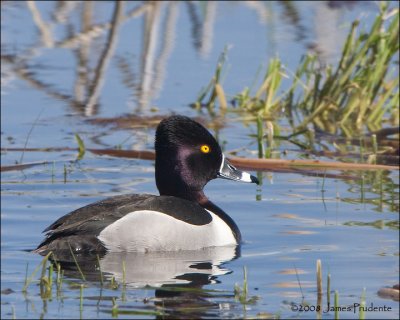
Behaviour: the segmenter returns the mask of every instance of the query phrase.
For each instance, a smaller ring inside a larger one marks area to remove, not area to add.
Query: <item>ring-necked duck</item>
[[[135,194],[114,196],[82,207],[60,218],[44,230],[47,234],[45,239],[34,251],[46,255],[49,251],[72,250],[77,253],[99,253],[109,251],[160,251],[193,250],[215,246],[238,245],[241,240],[241,234],[235,222],[222,210],[210,201],[203,192],[204,186],[211,180],[218,177],[238,181],[259,183],[257,178],[232,166],[222,153],[219,145],[212,135],[200,124],[184,116],[175,115],[161,121],[156,130],[155,147],[156,154],[155,169],[156,184],[161,196],[145,194]]]

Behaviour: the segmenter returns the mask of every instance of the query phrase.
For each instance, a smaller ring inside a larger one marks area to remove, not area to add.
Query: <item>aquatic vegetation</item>
[[[280,311],[274,314],[267,311],[261,311],[254,315],[246,314],[252,309],[251,307],[261,302],[261,297],[250,294],[247,268],[243,266],[243,285],[235,284],[233,292],[209,289],[171,284],[165,287],[155,288],[146,287],[142,289],[147,290],[151,289],[162,290],[166,295],[147,298],[144,300],[145,305],[152,300],[156,305],[152,307],[136,308],[131,305],[137,298],[132,299],[132,295],[126,293],[125,272],[125,263],[122,263],[122,282],[118,282],[113,276],[104,282],[102,272],[94,278],[90,271],[82,277],[81,273],[84,266],[80,267],[77,259],[73,257],[74,263],[73,267],[65,265],[68,269],[77,271],[74,277],[70,275],[64,280],[64,271],[62,264],[56,262],[54,254],[50,253],[44,257],[29,279],[26,279],[24,289],[26,295],[30,283],[35,282],[39,284],[39,297],[44,301],[44,307],[49,303],[62,303],[66,293],[75,292],[79,306],[80,317],[83,318],[85,310],[85,301],[96,300],[100,311],[113,317],[121,315],[154,316],[170,316],[179,312],[187,316],[197,311],[214,310],[214,304],[205,302],[214,298],[223,299],[232,309],[236,305],[241,306],[243,310],[242,318],[248,319],[280,318]],[[339,320],[340,312],[358,312],[359,319],[365,319],[366,303],[366,289],[361,290],[360,303],[356,302],[352,305],[339,305],[339,290],[331,290],[331,276],[328,272],[325,294],[323,290],[322,271],[322,260],[316,259],[316,278],[315,282],[316,292],[308,292],[307,296],[312,299],[307,301],[302,288],[302,284],[296,269],[296,275],[298,282],[298,288],[301,292],[301,301],[294,300],[289,302],[282,301],[283,305],[288,304],[292,310],[302,315],[311,311],[318,318],[322,318],[322,314],[330,314]],[[100,291],[98,296],[87,295],[84,291],[96,291],[96,287]],[[61,287],[63,281],[67,282],[69,286],[63,294]],[[38,280],[32,280],[41,266],[42,272]],[[56,299],[53,301],[52,289],[55,284],[57,291]],[[332,306],[330,299],[331,292],[335,293]],[[110,295],[103,296],[103,290],[109,290]],[[322,299],[327,299],[324,307]],[[120,297],[116,296],[117,291],[121,293]],[[136,287],[135,291],[141,289]]]
[[[280,318],[280,312],[273,314],[266,311],[261,311],[254,315],[247,314],[253,306],[260,302],[261,297],[249,293],[249,282],[247,268],[243,266],[243,285],[235,284],[233,292],[186,286],[183,287],[171,284],[166,287],[157,288],[169,293],[163,297],[151,297],[144,300],[145,305],[152,300],[156,303],[154,307],[135,308],[131,304],[138,299],[126,295],[125,270],[125,265],[122,266],[123,274],[121,284],[113,276],[104,282],[103,275],[100,269],[99,277],[93,277],[89,270],[84,271],[83,265],[78,265],[84,262],[71,255],[72,264],[64,265],[70,270],[75,270],[74,276],[69,275],[64,279],[63,264],[56,261],[54,254],[50,252],[39,264],[30,277],[25,281],[24,292],[28,294],[27,289],[32,282],[39,283],[33,290],[40,290],[39,296],[43,303],[43,308],[47,307],[47,303],[62,303],[67,294],[75,293],[77,303],[79,307],[80,318],[84,318],[85,312],[85,301],[97,300],[98,310],[113,317],[121,315],[152,316],[170,316],[178,313],[170,313],[179,311],[185,316],[197,311],[214,310],[215,305],[205,303],[205,299],[223,298],[233,309],[236,304],[243,307],[243,318],[259,319],[270,318]],[[328,274],[327,295],[328,293],[327,307],[323,309],[322,302],[322,262],[318,259],[316,263],[316,284],[318,288],[316,304],[305,301],[300,279],[298,279],[299,288],[302,292],[302,299],[300,303],[293,301],[292,305],[300,307],[300,312],[311,311],[319,317],[324,310],[335,310],[335,316],[337,320],[341,307],[338,301],[338,291],[335,291],[334,306],[330,306],[329,300],[330,290],[330,278]],[[365,289],[361,297],[360,307],[365,305]],[[36,272],[42,267],[42,272],[39,279],[34,280]],[[86,291],[93,293],[96,289],[100,291],[98,296],[87,295]],[[56,286],[57,292],[56,299],[53,301],[53,286]],[[61,290],[63,281],[67,282],[68,288]],[[108,295],[103,296],[103,289],[110,290]],[[121,297],[116,296],[115,292],[121,292]],[[366,315],[360,311],[360,318]],[[153,288],[146,287],[142,290],[148,290]],[[172,302],[173,310],[168,306]],[[44,308],[43,315],[47,312]],[[135,288],[136,292],[141,288]],[[218,314],[214,312],[214,316]]]
[[[85,147],[84,143],[81,137],[77,134],[75,134],[75,138],[78,144],[78,148],[79,152],[77,158],[78,160],[82,159],[85,153],[86,148]]]
[[[248,287],[247,268],[243,266],[243,286],[241,287],[237,284],[235,284],[234,289],[235,300],[239,301],[244,307],[247,304],[255,304],[259,298],[260,297],[254,296],[249,297],[248,292]]]
[[[384,1],[380,5],[380,10],[370,30],[362,30],[358,20],[353,22],[343,47],[339,62],[335,65],[323,65],[316,54],[309,54],[301,58],[300,65],[294,73],[286,69],[279,58],[271,59],[262,82],[255,91],[247,87],[233,97],[228,111],[242,113],[247,122],[251,116],[257,127],[257,140],[259,157],[270,157],[273,149],[273,141],[285,140],[305,150],[316,152],[316,142],[340,136],[345,138],[341,145],[337,140],[332,142],[333,147],[347,154],[346,149],[351,145],[362,148],[361,143],[349,139],[360,136],[363,144],[368,144],[369,150],[361,156],[361,162],[367,157],[369,163],[376,163],[379,155],[388,154],[397,156],[398,142],[386,138],[391,134],[399,134],[399,74],[397,57],[399,52],[399,8],[388,11],[388,4]],[[202,92],[194,106],[205,106],[215,114],[216,97],[225,96],[220,79],[226,53],[225,51],[220,59],[214,76],[209,85]],[[285,136],[278,134],[282,119],[289,124],[292,132]],[[292,83],[284,89],[285,77]],[[220,104],[221,112],[226,112],[226,106]],[[207,92],[211,92],[207,101]]]
[[[334,309],[335,319],[339,319],[339,293],[336,289],[335,291],[334,298]]]
[[[370,131],[379,130],[384,122],[389,120],[394,125],[398,125],[397,109],[399,104],[398,85],[399,85],[398,72],[390,68],[399,50],[398,38],[399,34],[399,11],[388,13],[386,9],[386,4],[382,4],[380,14],[376,17],[375,22],[369,31],[358,31],[359,21],[354,21],[343,49],[341,58],[336,68],[329,66],[323,67],[319,66],[316,56],[306,56],[303,63],[296,72],[296,77],[300,79],[306,77],[305,86],[312,89],[303,90],[300,101],[294,101],[293,86],[290,90],[285,108],[289,110],[290,106],[294,106],[303,113],[303,120],[295,127],[295,131],[305,128],[312,121],[319,129],[334,134],[338,125],[345,135],[351,136],[353,132],[360,132],[365,127]]]

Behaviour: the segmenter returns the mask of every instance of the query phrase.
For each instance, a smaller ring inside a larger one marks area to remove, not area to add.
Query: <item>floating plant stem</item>
[[[265,158],[271,158],[274,145],[274,126],[272,122],[270,121],[266,121],[267,129],[267,137],[268,145],[266,149],[265,156]]]
[[[265,80],[266,88],[265,95],[266,95],[265,99],[264,114],[269,114],[273,105],[273,99],[276,94],[281,82],[281,64],[280,59],[276,58],[271,60],[268,68],[267,75],[267,76]]]
[[[335,319],[339,319],[339,294],[337,290],[335,290],[334,299],[334,315]]]
[[[211,81],[211,87],[213,87],[213,89],[210,97],[207,103],[206,104],[210,112],[214,109],[215,101],[215,100],[218,96],[218,91],[217,87],[219,84],[219,89],[222,89],[222,86],[220,86],[220,83],[221,74],[226,58],[228,48],[226,46],[224,50],[224,51],[220,56],[218,61],[216,70],[213,78]],[[225,107],[226,105],[226,100],[225,102]],[[221,97],[218,98],[221,99]]]
[[[53,278],[52,280],[53,276],[53,265],[51,262],[49,266],[48,273],[49,285],[51,288],[53,281],[52,283]]]
[[[29,262],[27,262],[26,267],[25,277],[24,286],[22,291],[25,292],[26,292],[26,289],[28,285],[28,270]]]
[[[316,309],[317,313],[317,318],[321,318],[321,317],[322,311],[321,313],[322,305],[322,299],[323,295],[322,288],[322,270],[321,261],[319,258],[316,263],[317,284],[317,304],[316,304],[318,308]]]
[[[362,292],[360,304],[359,311],[359,318],[360,320],[364,320],[365,318],[365,312],[364,312],[366,304],[366,296],[365,298],[366,293],[366,289],[364,287]]]
[[[305,297],[303,292],[299,276],[296,266],[294,264],[294,266],[296,277],[299,287],[302,297],[302,299],[303,301]]]
[[[235,284],[234,289],[234,291],[235,299],[240,302],[243,306],[244,310],[246,310],[244,305],[250,304],[254,304],[259,298],[256,296],[248,297],[248,286],[247,273],[247,269],[244,265],[243,269],[244,275],[243,281],[243,285],[242,289],[238,284]]]
[[[65,163],[64,165],[64,172],[63,170],[64,174],[64,185],[67,181],[67,168]]]
[[[217,95],[220,107],[222,110],[226,110],[227,108],[227,102],[226,100],[224,91],[222,87],[218,82],[215,86],[216,95]]]
[[[331,275],[332,274],[328,273],[327,278],[327,304],[328,308],[329,308],[331,300],[330,297],[331,299],[331,287],[330,289],[331,281]]]
[[[61,292],[62,287],[63,279],[64,270],[61,270],[61,266],[60,263],[58,263],[56,264],[57,272],[56,282],[57,290],[57,295],[59,296]]]
[[[24,149],[26,148],[30,137],[32,133],[34,128],[38,122],[41,116],[41,115],[45,109],[45,107],[43,107],[40,111],[37,117],[32,124],[27,135],[24,145]],[[23,151],[20,158],[19,163],[22,163],[23,161],[24,155],[24,151]]]
[[[26,292],[27,291],[27,287],[29,286],[33,279],[33,278],[42,265],[47,263],[47,261],[49,257],[52,253],[53,252],[49,252],[43,259],[40,264],[36,267],[29,278],[25,280],[25,284],[22,290],[22,292]]]
[[[247,269],[244,265],[243,270],[244,275],[243,286],[243,295],[246,300],[247,300],[248,290],[248,284],[247,273]]]
[[[81,276],[83,281],[86,281],[86,279],[80,267],[78,262],[72,249],[69,243],[68,242],[69,249],[74,261]]]
[[[372,144],[374,157],[373,159],[373,163],[376,164],[377,154],[378,150],[377,139],[376,134],[372,134],[371,139],[372,137]]]
[[[55,177],[55,161],[52,162],[51,177],[51,182],[54,183]]]
[[[263,128],[263,120],[261,116],[259,115],[258,114],[257,121],[257,134],[258,152],[258,156],[259,158],[263,158],[264,156],[264,152],[263,135],[264,137]]]
[[[324,193],[326,192],[325,188],[326,174],[326,170],[324,170],[323,180],[322,181],[321,192]]]
[[[360,188],[360,192],[361,200],[360,198],[361,203],[364,203],[365,201],[365,173],[363,172],[361,172]]]
[[[77,140],[79,153],[78,154],[77,158],[78,160],[82,159],[85,153],[85,151],[86,149],[83,141],[78,134],[75,134],[75,139]]]
[[[122,283],[123,283],[122,287],[121,300],[124,301],[126,300],[126,267],[125,260],[123,260],[122,263],[122,276],[123,274]]]
[[[323,294],[322,281],[322,268],[321,261],[319,258],[316,263],[317,283],[317,288],[318,296],[321,296],[321,298]]]
[[[111,289],[116,290],[117,290],[119,286],[113,275],[110,280],[110,285]]]
[[[96,254],[97,262],[99,267],[100,277],[100,283],[102,287],[103,285],[103,274],[101,269],[100,258],[98,254]]]
[[[112,312],[112,317],[117,317],[118,315],[118,304],[116,303],[116,299],[114,296],[112,299],[112,307],[111,314]]]
[[[82,319],[83,305],[83,291],[84,285],[82,284],[80,284],[80,314]]]
[[[47,299],[51,298],[51,290],[52,290],[51,286],[52,282],[49,277],[46,277],[46,271],[47,263],[48,259],[46,259],[42,265],[42,271],[39,283],[40,287],[40,295],[42,299]],[[49,276],[51,275],[52,277],[52,268],[51,270],[49,266]]]

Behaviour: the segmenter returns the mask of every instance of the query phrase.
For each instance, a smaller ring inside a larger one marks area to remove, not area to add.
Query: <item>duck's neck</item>
[[[168,186],[164,187],[164,184],[160,184],[157,180],[157,185],[160,195],[173,196],[181,198],[190,201],[197,202],[202,206],[209,201],[202,190],[195,190],[188,188],[185,184],[178,180],[171,180],[174,182],[169,183]]]
[[[225,222],[230,228],[238,244],[240,244],[242,239],[240,231],[233,219],[220,208],[212,202],[206,197],[204,196],[205,199],[204,202],[198,202],[202,207],[210,211],[215,214]]]

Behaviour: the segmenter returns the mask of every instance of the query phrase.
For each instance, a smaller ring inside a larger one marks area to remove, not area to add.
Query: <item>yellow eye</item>
[[[201,145],[200,150],[201,152],[206,154],[210,152],[211,150],[209,146],[207,145]]]

